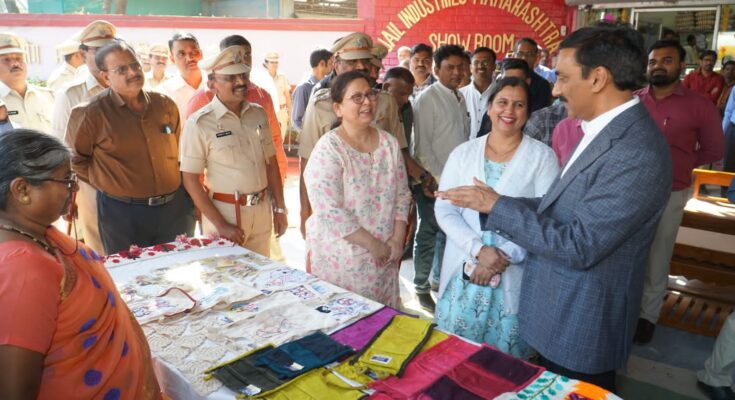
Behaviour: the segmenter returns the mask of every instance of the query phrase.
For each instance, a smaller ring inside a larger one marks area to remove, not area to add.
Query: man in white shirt
[[[96,51],[106,44],[114,40],[116,35],[116,27],[107,21],[97,20],[89,24],[79,35],[79,51],[89,72],[83,80],[77,81],[57,92],[56,101],[53,108],[52,133],[59,138],[65,140],[68,123],[73,108],[100,93],[108,86],[101,76],[95,61]],[[87,183],[80,180],[76,201],[79,228],[86,244],[100,254],[104,254],[104,249],[99,235],[96,202],[96,190]]]
[[[496,54],[492,49],[485,47],[479,47],[473,52],[470,67],[472,78],[472,82],[468,85],[459,89],[465,99],[467,108],[470,118],[470,139],[474,139],[477,135],[483,117],[487,112],[490,93],[490,87],[493,82],[493,76],[496,64]]]
[[[461,47],[454,45],[444,45],[434,52],[434,66],[433,71],[438,80],[420,93],[413,101],[414,127],[414,159],[429,172],[422,180],[431,179],[438,181],[450,153],[456,146],[468,140],[469,136],[470,122],[464,97],[458,90],[464,70],[464,53]],[[427,310],[434,311],[434,302],[430,294],[430,283],[429,276],[433,271],[434,281],[438,282],[441,265],[441,255],[446,237],[438,226],[434,214],[434,199],[427,196],[420,188],[413,192],[417,202],[418,222],[414,246],[414,282],[420,305]],[[440,253],[435,258],[435,252]]]
[[[65,41],[55,48],[62,57],[64,61],[49,75],[46,84],[48,88],[55,92],[61,89],[65,86],[75,81],[84,75],[87,71],[84,58],[80,52],[78,39],[74,38]]]
[[[51,90],[30,84],[26,80],[28,71],[25,59],[25,41],[12,33],[0,33],[0,98],[5,102],[7,109],[7,115],[15,128],[24,128],[35,129],[47,133],[51,132],[51,116],[50,112],[53,104],[54,98]]]
[[[197,38],[189,33],[176,33],[168,42],[170,53],[170,58],[180,73],[172,77],[160,85],[157,90],[167,95],[173,99],[177,106],[180,116],[185,115],[186,106],[188,102],[197,90],[206,88],[206,80],[197,63],[202,59],[202,53]]]

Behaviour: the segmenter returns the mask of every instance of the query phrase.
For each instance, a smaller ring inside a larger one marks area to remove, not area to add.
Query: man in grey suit
[[[639,311],[647,256],[654,233],[671,188],[671,159],[666,142],[645,108],[632,93],[644,75],[646,58],[640,34],[627,27],[600,26],[584,28],[574,32],[562,42],[557,68],[558,80],[554,88],[554,96],[562,98],[571,116],[582,120],[583,137],[561,173],[543,198],[512,198],[500,195],[476,179],[475,186],[457,188],[438,194],[456,205],[473,209],[487,214],[482,222],[483,229],[493,231],[527,249],[529,254],[525,265],[519,313],[520,336],[540,353],[542,365],[551,371],[598,385],[611,391],[615,391],[615,371],[627,361]],[[503,264],[499,261],[489,270],[500,273]]]

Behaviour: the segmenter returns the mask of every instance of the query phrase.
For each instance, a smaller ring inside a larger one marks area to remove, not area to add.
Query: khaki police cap
[[[91,47],[101,47],[115,39],[117,33],[115,26],[108,22],[103,20],[96,20],[89,24],[79,35],[79,40],[81,44]]]
[[[25,53],[25,41],[21,38],[12,33],[5,32],[0,34],[0,54]]]
[[[244,64],[245,57],[244,55],[245,51],[243,47],[238,45],[225,48],[218,54],[216,56],[205,59],[199,62],[199,67],[204,70],[209,74],[213,73],[225,75],[233,75],[245,73],[249,73],[251,69],[248,65]]]
[[[373,46],[371,38],[367,35],[363,33],[355,32],[340,39],[334,44],[331,50],[333,54],[338,55],[341,59],[348,60],[368,59],[372,58],[371,49]]]
[[[169,49],[167,45],[165,44],[158,43],[153,45],[152,45],[149,50],[149,54],[151,55],[160,56],[168,58],[169,56]]]
[[[266,61],[278,62],[279,60],[279,53],[274,51],[272,52],[270,52],[266,53],[265,58]]]
[[[69,38],[55,47],[60,56],[64,56],[75,53],[75,52],[79,51],[79,46],[80,42],[73,38]]]

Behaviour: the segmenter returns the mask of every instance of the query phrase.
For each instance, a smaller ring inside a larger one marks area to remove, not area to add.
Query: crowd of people
[[[22,38],[0,33],[0,150],[3,154],[0,183],[0,365],[14,367],[0,378],[0,397],[29,394],[51,399],[70,380],[83,398],[157,398],[161,395],[151,373],[150,354],[139,327],[130,317],[98,255],[171,241],[181,234],[193,235],[197,220],[205,234],[216,234],[266,256],[281,258],[278,240],[288,226],[283,187],[286,170],[284,145],[291,124],[298,133],[300,167],[300,227],[306,241],[306,271],[353,292],[394,307],[400,307],[398,268],[407,247],[413,253],[414,283],[420,306],[431,312],[442,329],[529,360],[533,355],[546,369],[616,391],[615,371],[624,365],[633,344],[652,340],[663,300],[675,238],[690,191],[692,168],[724,160],[724,170],[735,171],[735,99],[730,91],[735,81],[735,61],[723,61],[721,74],[714,71],[715,52],[698,53],[699,68],[682,78],[689,52],[676,40],[661,39],[644,50],[642,35],[626,26],[590,26],[573,32],[562,42],[553,66],[546,51],[530,38],[520,38],[507,58],[484,46],[470,53],[458,45],[399,47],[399,67],[384,68],[387,51],[362,32],[351,33],[310,54],[311,76],[293,90],[278,70],[279,53],[267,53],[261,68],[253,65],[251,42],[239,34],[222,38],[217,54],[205,59],[196,36],[182,32],[142,54],[118,36],[114,24],[95,20],[64,47],[65,63],[46,89],[28,83]],[[711,359],[698,379],[704,391],[731,395],[732,345]],[[78,221],[81,244],[50,225],[61,218]],[[167,61],[174,63],[178,74],[166,75]],[[722,333],[735,330],[732,314]],[[102,296],[99,302],[78,300]]]

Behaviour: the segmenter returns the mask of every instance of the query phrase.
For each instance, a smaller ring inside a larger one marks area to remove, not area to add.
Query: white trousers
[[[712,354],[705,362],[703,370],[698,371],[697,376],[700,381],[708,385],[715,386],[733,386],[733,373],[735,369],[735,312],[729,315],[722,328],[716,340]]]
[[[668,282],[671,259],[678,231],[683,215],[683,210],[690,196],[690,191],[689,188],[672,192],[659,223],[651,246],[647,264],[647,271],[643,291],[641,306],[641,317],[655,324],[658,320]]]

